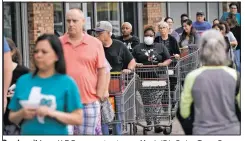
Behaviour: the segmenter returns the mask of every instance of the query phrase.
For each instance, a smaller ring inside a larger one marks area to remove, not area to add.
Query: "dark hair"
[[[187,33],[184,29],[183,32],[181,36],[180,37],[179,45],[181,46],[181,41],[182,43],[183,39],[184,41],[187,35]],[[190,36],[190,37],[194,37],[195,38],[196,31],[193,26],[191,27]],[[191,25],[192,25],[192,21],[189,19],[187,19],[183,21],[183,25],[185,23],[190,26]],[[191,43],[193,41],[192,38],[190,38],[189,43]]]
[[[144,35],[147,31],[151,30],[154,34],[155,35],[154,27],[152,25],[149,25],[145,26],[144,31]]]
[[[217,27],[221,30],[224,30],[223,26],[220,24],[214,24],[212,27],[212,28]]]
[[[233,26],[231,25],[238,26],[239,25],[236,18],[235,14],[229,13],[227,20],[226,20],[229,26]]]
[[[217,18],[213,20],[213,24],[214,22],[214,21],[218,20],[219,21]]]
[[[237,8],[238,10],[238,4],[234,2],[233,1],[230,5],[229,3],[229,8],[231,8],[234,4]]]
[[[187,14],[183,13],[185,14],[181,14],[180,18],[182,19],[184,17],[188,17],[189,18]]]
[[[223,25],[221,24],[225,25],[226,30],[225,33],[229,33],[230,31],[230,29],[227,22],[225,21],[220,21],[220,25]]]
[[[12,56],[12,61],[20,65],[22,65],[22,59],[21,54],[19,50],[16,46],[16,45],[12,39],[8,38],[6,38],[7,41],[10,48],[11,52],[14,51],[14,54]]]
[[[66,66],[64,56],[62,45],[59,39],[56,35],[50,34],[44,34],[40,36],[39,36],[37,40],[36,39],[36,44],[37,44],[41,41],[47,40],[51,46],[58,58],[58,60],[59,61],[55,62],[55,69],[56,73],[65,74],[66,74]],[[35,64],[35,68],[36,68],[33,75],[34,77],[38,72],[39,71],[36,65]]]
[[[164,20],[164,22],[167,22],[168,19],[171,19],[173,22],[173,18],[170,17],[166,17]]]

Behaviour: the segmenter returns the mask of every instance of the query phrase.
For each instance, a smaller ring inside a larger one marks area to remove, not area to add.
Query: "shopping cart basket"
[[[144,111],[144,115],[140,116],[137,113],[137,118],[136,116],[137,122],[135,126],[134,127],[134,134],[136,134],[137,129],[136,125],[138,125],[142,127],[143,127],[143,134],[146,135],[147,133],[147,128],[149,127],[160,126],[165,127],[163,134],[170,134],[172,130],[172,126],[171,109],[172,105],[171,104],[170,87],[169,80],[168,67],[159,67],[155,65],[146,65],[138,68],[137,67],[135,71],[139,78],[137,82],[137,87],[142,99],[143,103]],[[141,108],[136,106],[136,109]],[[138,111],[140,110],[135,110]]]
[[[114,110],[115,114],[115,118],[111,123],[107,123],[111,125],[120,123],[122,126],[122,128],[126,128],[128,127],[124,125],[127,125],[129,123],[134,123],[135,121],[135,73],[128,74],[124,74],[120,72],[111,72],[111,78],[109,87],[110,101]],[[130,129],[130,133],[132,134],[132,129]]]
[[[189,46],[189,50],[188,55],[187,55],[183,57],[179,60],[178,65],[180,69],[180,73],[179,76],[180,74],[179,80],[183,86],[183,84],[184,80],[187,74],[193,70],[197,69],[198,68],[200,64],[199,63],[199,51],[198,46],[193,44]]]

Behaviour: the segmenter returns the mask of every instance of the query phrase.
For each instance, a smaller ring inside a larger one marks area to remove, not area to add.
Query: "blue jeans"
[[[238,72],[241,72],[241,61],[240,57],[241,59],[240,53],[241,55],[241,50],[239,49],[240,50],[236,50],[234,51],[235,59],[235,63],[237,68],[236,68]]]
[[[122,122],[120,121],[122,121],[121,114],[122,114],[121,109],[121,97],[115,96],[116,97],[115,100],[116,109],[115,116],[116,121]],[[112,133],[114,135],[122,135],[122,124],[120,123],[114,123],[116,124],[112,124],[113,128]],[[103,135],[109,135],[109,124],[102,124],[101,126]]]

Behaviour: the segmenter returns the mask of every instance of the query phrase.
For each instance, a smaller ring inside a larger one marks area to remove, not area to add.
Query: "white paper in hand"
[[[55,96],[51,95],[45,95],[41,94],[41,88],[39,87],[33,87],[31,90],[29,97],[29,99],[27,100],[21,100],[20,102],[21,106],[25,108],[37,109],[42,105],[47,105],[45,104],[47,101],[48,103],[48,107],[54,110],[56,109],[56,100]],[[38,123],[44,124],[45,122],[44,117],[42,117],[38,116],[37,119],[40,122]],[[43,101],[45,103],[44,104],[42,103]]]

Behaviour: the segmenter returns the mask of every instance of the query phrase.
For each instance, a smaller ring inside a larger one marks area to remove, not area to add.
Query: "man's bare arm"
[[[96,92],[97,95],[100,99],[104,96],[106,84],[106,69],[104,66],[103,68],[99,68],[98,71],[98,79],[97,83]]]
[[[128,69],[132,70],[136,67],[136,63],[135,59],[132,59],[128,65]]]

